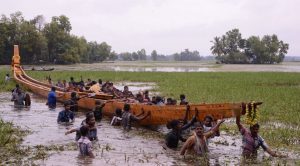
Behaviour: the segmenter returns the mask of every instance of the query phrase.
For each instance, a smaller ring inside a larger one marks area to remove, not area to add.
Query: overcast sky
[[[21,11],[25,19],[29,20],[40,14],[44,16],[48,23],[52,16],[66,15],[70,20],[72,27],[71,33],[79,36],[83,36],[89,41],[106,42],[112,46],[112,49],[119,53],[127,51],[131,52],[145,48],[149,55],[153,49],[157,50],[159,54],[170,54],[181,51],[187,48],[191,50],[198,50],[201,55],[210,55],[211,40],[216,36],[221,36],[226,32],[234,28],[238,28],[245,39],[251,35],[262,36],[268,34],[277,34],[280,40],[290,44],[288,55],[300,55],[300,0],[0,0],[0,13],[8,15],[17,11]]]

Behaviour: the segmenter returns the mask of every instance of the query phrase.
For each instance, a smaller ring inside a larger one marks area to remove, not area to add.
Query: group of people
[[[166,147],[176,150],[180,141],[184,142],[180,150],[180,155],[187,155],[185,154],[200,156],[205,158],[203,159],[207,159],[207,155],[209,152],[209,143],[212,138],[220,135],[219,128],[224,121],[223,119],[217,122],[214,121],[213,117],[207,115],[201,122],[197,118],[198,114],[198,110],[195,110],[195,115],[190,122],[186,122],[186,117],[182,120],[172,120],[167,124],[167,128],[172,130],[166,135],[165,140]],[[239,130],[242,136],[242,155],[244,159],[255,159],[257,156],[257,150],[261,147],[269,154],[274,157],[284,157],[286,156],[275,152],[271,150],[262,137],[258,135],[260,125],[256,124],[250,126],[249,130],[247,129],[241,124],[240,119],[241,114],[239,110],[236,113],[236,123]],[[189,136],[187,140],[182,135],[186,135],[186,131],[188,128],[192,128],[193,132],[187,132]],[[187,104],[187,108],[186,112],[189,112],[190,107]]]
[[[140,91],[136,94],[134,94],[130,91],[128,86],[124,86],[123,90],[121,90],[115,87],[113,83],[109,81],[107,81],[103,83],[101,79],[98,79],[98,81],[93,81],[89,78],[85,83],[81,77],[81,81],[77,82],[75,81],[74,77],[70,77],[69,83],[65,80],[61,81],[60,79],[56,84],[53,84],[51,79],[48,75],[47,79],[49,83],[50,84],[54,86],[54,87],[61,88],[65,91],[70,92],[76,91],[77,92],[88,92],[98,94],[103,93],[111,95],[113,95],[115,99],[119,99],[125,102],[130,103],[141,103],[151,105],[177,105],[177,99],[167,98],[166,101],[163,97],[159,96],[153,96],[150,98],[148,89],[144,91]],[[188,103],[186,99],[184,94],[180,94],[180,105],[187,105]]]
[[[173,120],[167,124],[167,128],[172,130],[166,134],[165,143],[168,148],[175,149],[179,148],[179,141],[184,142],[180,150],[180,155],[190,154],[199,156],[206,157],[209,152],[209,143],[212,138],[220,135],[219,128],[224,121],[223,119],[218,122],[214,121],[213,117],[207,116],[202,120],[197,119],[198,115],[198,111],[196,108],[194,117],[189,121],[187,121],[187,115],[190,111],[190,107],[184,95],[180,95],[180,105],[186,105],[186,115],[183,119]],[[82,122],[80,127],[69,130],[65,133],[66,135],[71,133],[76,132],[76,140],[78,143],[79,150],[81,155],[86,156],[94,157],[92,150],[92,145],[91,141],[98,140],[97,133],[96,121],[101,121],[103,109],[106,103],[102,103],[98,100],[95,100],[95,108],[90,112],[86,114],[86,118]],[[236,111],[236,124],[242,136],[242,156],[245,158],[255,158],[257,155],[257,150],[261,147],[272,156],[277,157],[284,157],[284,155],[277,153],[270,149],[262,137],[258,135],[260,125],[256,124],[250,126],[249,130],[242,125],[240,121],[240,111]],[[146,118],[150,115],[150,111],[146,112],[142,109],[140,114],[135,116],[130,111],[130,104],[126,103],[123,108],[117,108],[110,124],[114,126],[121,126],[126,131],[130,131],[133,122],[142,120]],[[75,118],[75,112],[78,111],[78,105],[77,101],[81,99],[74,90],[71,94],[71,99],[64,102],[64,110],[59,112],[57,119],[57,123],[65,123],[74,122]],[[142,96],[136,95],[140,97],[139,102],[143,102],[148,99],[145,103],[149,103],[159,105],[173,105],[175,102],[171,99],[167,99],[166,104],[159,95],[149,100],[149,92],[145,92]],[[25,93],[21,89],[19,85],[17,84],[15,89],[12,90],[12,101],[14,101],[16,105],[25,105],[26,97]],[[57,97],[55,92],[56,88],[52,87],[48,95],[47,105],[51,108],[56,108],[56,101]],[[130,97],[134,96],[125,85],[122,95]],[[113,89],[113,84],[107,83],[101,87],[105,89]],[[91,87],[96,84],[92,82]],[[187,139],[183,137],[190,135]],[[191,128],[193,130],[186,130]]]
[[[172,130],[166,134],[165,143],[167,147],[176,150],[179,146],[179,141],[184,142],[180,150],[180,155],[194,155],[206,158],[209,151],[209,145],[210,139],[220,135],[219,128],[224,121],[223,119],[217,122],[211,116],[207,116],[201,121],[197,120],[198,114],[198,110],[195,110],[195,116],[188,122],[186,117],[180,120],[172,120],[167,124],[167,128]],[[106,103],[101,103],[96,100],[96,106],[93,112],[86,113],[86,119],[82,122],[80,127],[66,131],[66,134],[76,132],[76,139],[78,143],[79,150],[81,155],[86,155],[94,158],[92,151],[92,145],[91,141],[98,140],[97,134],[96,121],[100,121],[102,117],[102,109]],[[254,159],[257,155],[257,150],[261,147],[272,156],[277,157],[284,157],[284,155],[275,152],[270,149],[262,137],[258,135],[259,125],[257,124],[250,126],[249,130],[244,127],[240,122],[240,114],[236,113],[236,124],[242,136],[242,156],[247,159]],[[142,120],[146,118],[150,115],[150,112],[141,111],[141,114],[135,116],[130,111],[130,104],[124,104],[123,110],[119,108],[115,110],[115,115],[112,119],[110,124],[114,126],[121,126],[126,131],[130,131],[133,122]],[[64,102],[65,110],[59,113],[58,122],[67,122],[74,121],[74,113],[70,109],[70,102]],[[188,104],[186,112],[190,112],[190,108]],[[183,136],[190,135],[187,139]],[[192,133],[191,131],[187,129],[192,128]]]
[[[96,99],[95,103],[95,107],[92,112],[87,112],[86,117],[78,128],[71,129],[65,132],[66,135],[71,133],[76,132],[75,140],[77,141],[79,149],[80,155],[94,157],[92,150],[92,141],[98,141],[96,122],[100,122],[102,118],[102,110],[106,103],[102,103]],[[146,118],[150,115],[150,112],[145,113],[142,109],[141,114],[134,116],[130,111],[130,104],[124,104],[123,111],[120,108],[116,109],[115,114],[111,121],[111,125],[116,126],[122,126],[125,131],[131,130],[132,122],[142,120]],[[76,111],[71,109],[74,103],[70,100],[64,102],[64,110],[59,112],[57,122],[61,124],[67,123],[74,122],[75,118],[74,113]]]

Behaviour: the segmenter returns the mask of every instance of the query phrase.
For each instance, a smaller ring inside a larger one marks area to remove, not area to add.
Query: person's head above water
[[[197,136],[203,136],[204,130],[203,126],[201,122],[198,122],[194,123],[194,130]]]
[[[76,92],[72,92],[71,94],[71,98],[77,97],[76,96]]]
[[[92,112],[90,112],[86,114],[86,124],[88,124],[90,126],[94,126],[96,122],[95,119],[94,113]]]
[[[64,101],[64,106],[65,110],[70,110],[70,105],[72,104],[68,101]]]
[[[207,115],[206,117],[205,115],[204,121],[204,125],[208,127],[212,127],[213,117],[209,115]]]
[[[183,94],[180,95],[180,100],[184,100],[185,99],[185,95]]]
[[[179,120],[173,120],[167,123],[167,127],[168,129],[179,130],[182,126],[182,122],[181,124]]]
[[[125,111],[129,111],[130,109],[130,105],[127,103],[125,103],[123,109]]]
[[[119,108],[118,107],[115,111],[116,116],[117,116],[121,117],[122,115],[122,110]]]

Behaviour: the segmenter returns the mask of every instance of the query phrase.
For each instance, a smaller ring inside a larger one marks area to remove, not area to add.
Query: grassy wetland
[[[158,92],[163,96],[178,99],[180,94],[185,94],[191,103],[211,103],[234,102],[248,102],[254,100],[263,102],[259,110],[259,121],[261,125],[260,133],[271,147],[280,151],[294,153],[299,157],[300,153],[300,97],[300,74],[297,72],[210,72],[143,72],[110,71],[79,71],[75,69],[65,71],[61,70],[49,72],[28,71],[27,73],[32,77],[45,82],[45,78],[50,75],[53,81],[62,80],[66,79],[68,81],[71,76],[75,78],[79,82],[81,75],[85,81],[88,77],[94,80],[102,79],[104,81],[108,80],[114,82],[146,82],[156,83],[156,87],[152,91]],[[238,133],[234,123],[228,123],[221,127],[228,133],[236,136]],[[1,91],[8,91],[14,87],[13,81],[4,87],[1,81]],[[3,79],[7,70],[1,70],[0,75]]]
[[[162,96],[179,99],[180,94],[185,94],[190,102],[195,103],[211,103],[234,102],[247,102],[252,100],[264,102],[260,109],[260,122],[267,125],[262,125],[262,130],[261,134],[272,144],[279,146],[287,146],[293,148],[300,148],[299,143],[299,139],[300,131],[299,127],[300,117],[300,77],[299,73],[265,72],[191,72],[187,73],[151,72],[124,72],[84,71],[54,71],[50,73],[44,72],[28,72],[29,75],[39,80],[45,80],[46,76],[50,75],[53,81],[68,79],[72,76],[79,81],[81,75],[85,79],[90,78],[96,80],[100,78],[103,80],[109,80],[115,82],[129,81],[136,82],[156,82],[157,88],[153,90],[160,92]]]

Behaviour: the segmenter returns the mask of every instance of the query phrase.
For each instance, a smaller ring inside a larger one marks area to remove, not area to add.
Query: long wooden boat
[[[150,112],[150,116],[139,122],[140,125],[161,125],[165,124],[170,121],[176,119],[181,119],[185,116],[187,107],[180,105],[164,105],[166,106],[149,105],[138,103],[130,103],[131,107],[131,111],[133,115],[141,114],[143,109],[145,113]],[[242,111],[244,107],[244,103],[228,103],[208,104],[190,104],[190,109],[188,113],[188,119],[191,119],[195,115],[196,109],[199,112],[197,118],[199,120],[203,120],[206,115],[211,115],[215,119],[226,118],[230,118],[234,116],[234,112],[238,111]],[[18,47],[16,44],[14,47],[14,55],[12,59],[12,66],[14,74],[14,79],[20,84],[21,84],[29,89],[34,93],[46,97],[51,89],[51,85],[43,83],[28,76],[25,72],[20,66],[20,59]],[[85,97],[81,98],[78,102],[78,106],[83,109],[92,110],[95,106],[95,101],[99,100],[106,103],[103,110],[104,110],[103,114],[109,116],[113,116],[116,109],[118,108],[122,109],[125,103],[117,99],[113,99],[111,95],[108,95],[103,93],[92,97]],[[69,100],[71,96],[71,92],[65,92],[62,88],[57,88],[56,92],[58,96],[63,96],[57,99],[62,102],[66,100]],[[81,96],[85,95],[89,96],[89,93],[85,92],[78,92],[78,95]]]

